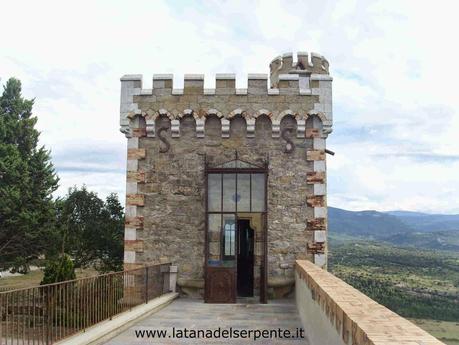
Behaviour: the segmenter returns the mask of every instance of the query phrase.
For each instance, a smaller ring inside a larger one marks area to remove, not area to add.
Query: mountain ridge
[[[459,251],[459,215],[443,215],[427,214],[418,212],[400,211],[381,212],[372,210],[356,211],[351,211],[333,207],[328,207],[328,219],[330,236],[332,241],[354,241],[358,239],[362,239],[390,243],[397,246],[404,246],[440,250],[446,250]]]

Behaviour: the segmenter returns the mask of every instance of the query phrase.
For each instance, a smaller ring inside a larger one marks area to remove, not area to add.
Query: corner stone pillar
[[[323,134],[322,124],[318,116],[312,117],[312,127],[306,129],[306,139],[312,139],[312,150],[308,150],[306,160],[313,162],[313,171],[307,174],[307,184],[313,185],[313,194],[307,197],[307,206],[313,208],[313,218],[307,221],[307,230],[313,232],[313,241],[308,243],[307,252],[313,255],[313,262],[320,267],[326,268],[327,264],[327,245],[326,241],[327,235],[327,216],[326,193],[326,155],[325,151],[326,145],[326,135]]]
[[[145,172],[139,169],[139,160],[145,159],[146,155],[145,149],[139,148],[139,137],[135,136],[140,132],[133,131],[134,137],[128,138],[127,161],[126,205],[125,224],[124,253],[124,265],[125,269],[131,269],[141,267],[142,263],[137,260],[137,253],[143,252],[144,246],[143,240],[137,239],[137,230],[143,230],[144,224],[144,218],[142,214],[145,201],[145,196],[139,190],[139,185],[145,183]]]

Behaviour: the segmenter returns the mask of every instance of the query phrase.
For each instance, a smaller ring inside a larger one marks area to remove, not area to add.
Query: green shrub
[[[76,279],[74,265],[71,259],[68,255],[65,254],[57,258],[49,260],[44,270],[44,275],[41,285],[48,284],[70,280]]]

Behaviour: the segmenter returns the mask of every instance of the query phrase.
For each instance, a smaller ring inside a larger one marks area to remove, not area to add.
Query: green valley
[[[329,252],[329,270],[334,274],[375,300],[401,315],[410,319],[446,343],[453,345],[459,345],[459,230],[454,230],[457,219],[453,219],[444,227],[444,217],[429,217],[424,214],[404,214],[399,218],[397,213],[393,214],[370,211],[355,212],[336,209],[332,209],[330,214]],[[428,231],[422,220],[429,221],[433,231]],[[438,219],[442,220],[436,226],[434,222]]]

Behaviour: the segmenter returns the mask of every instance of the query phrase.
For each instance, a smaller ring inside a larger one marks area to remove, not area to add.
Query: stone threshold
[[[125,312],[113,317],[112,320],[107,320],[99,323],[89,328],[84,331],[56,343],[56,345],[93,345],[105,343],[105,342],[121,333],[140,320],[156,312],[170,304],[175,299],[178,297],[178,293],[172,292],[149,301],[149,302],[132,308],[132,310]]]

